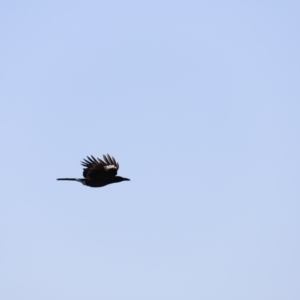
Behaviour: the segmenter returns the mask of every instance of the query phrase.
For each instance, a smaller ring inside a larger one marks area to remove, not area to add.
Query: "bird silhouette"
[[[123,181],[130,181],[130,179],[121,177],[122,176],[116,176],[120,165],[116,162],[115,158],[107,154],[108,155],[103,155],[103,160],[99,158],[96,158],[92,156],[87,156],[87,158],[82,160],[81,165],[84,167],[83,172],[83,178],[57,178],[57,180],[61,180],[76,181],[81,183],[84,185],[91,187],[101,187],[105,186],[109,184],[116,183]]]

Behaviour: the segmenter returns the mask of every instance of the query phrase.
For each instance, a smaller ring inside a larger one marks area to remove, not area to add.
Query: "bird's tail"
[[[79,179],[75,178],[57,178],[57,180],[62,180],[75,181],[81,181]]]

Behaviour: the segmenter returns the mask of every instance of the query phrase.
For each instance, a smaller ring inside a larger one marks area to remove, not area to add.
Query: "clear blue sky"
[[[300,147],[300,41],[300,1],[70,1],[12,1],[2,1],[0,12],[1,43],[0,52],[1,145],[0,238],[0,298],[7,300],[83,300],[166,300],[198,299],[225,300],[298,300],[300,296],[300,217],[299,161]],[[94,190],[75,182],[57,182],[56,177],[82,177],[80,162],[86,155],[101,156],[106,153],[112,154],[120,164],[119,174],[132,180]]]

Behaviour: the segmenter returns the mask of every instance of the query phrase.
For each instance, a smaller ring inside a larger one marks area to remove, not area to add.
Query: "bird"
[[[105,186],[109,184],[116,183],[124,181],[130,181],[130,179],[119,176],[116,176],[120,165],[116,161],[114,157],[108,154],[103,156],[103,160],[99,158],[95,158],[94,156],[88,156],[80,163],[84,167],[83,172],[83,178],[57,178],[57,180],[74,181],[80,182],[84,185],[91,187],[101,187]]]

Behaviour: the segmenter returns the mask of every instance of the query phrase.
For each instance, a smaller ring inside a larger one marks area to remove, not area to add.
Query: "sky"
[[[2,165],[0,199],[0,298],[6,300],[101,299],[108,300],[213,299],[232,300],[299,299],[300,291],[299,179],[300,159],[300,87],[300,1],[215,1],[133,1],[56,1],[12,1],[1,2],[0,11],[0,96],[1,102],[0,119]],[[99,188],[89,188],[76,182],[56,181],[58,177],[82,177],[81,160],[88,155],[99,157],[107,153],[113,155],[120,164],[119,175],[132,180]]]

